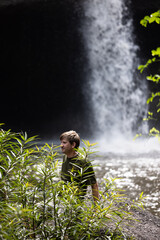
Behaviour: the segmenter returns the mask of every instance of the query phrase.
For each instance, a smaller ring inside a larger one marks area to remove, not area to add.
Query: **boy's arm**
[[[92,189],[92,193],[94,202],[100,201],[99,200],[99,194],[97,181],[96,183],[91,185]]]

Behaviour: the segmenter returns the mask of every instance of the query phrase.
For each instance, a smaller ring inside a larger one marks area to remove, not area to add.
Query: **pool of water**
[[[145,201],[145,208],[151,212],[155,215],[160,217],[160,153],[156,151],[145,154],[141,153],[137,154],[133,153],[119,154],[108,153],[103,154],[94,161],[94,164],[99,165],[95,167],[95,168],[98,181],[100,181],[104,178],[118,178],[116,181],[118,187],[124,190],[127,196],[132,199],[136,199],[143,191],[143,196],[146,197]]]

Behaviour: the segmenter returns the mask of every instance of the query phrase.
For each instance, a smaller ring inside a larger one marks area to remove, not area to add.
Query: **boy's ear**
[[[75,148],[76,144],[74,141],[72,144],[72,148]]]

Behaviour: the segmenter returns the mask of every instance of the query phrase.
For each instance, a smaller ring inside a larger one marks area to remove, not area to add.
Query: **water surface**
[[[154,151],[146,154],[142,153],[134,154],[136,153],[116,154],[111,153],[103,154],[94,162],[99,165],[96,169],[97,177],[99,181],[105,178],[120,178],[116,180],[116,182],[118,187],[124,190],[127,195],[132,199],[136,199],[143,191],[143,195],[146,197],[145,202],[145,208],[151,212],[155,215],[160,216],[160,157],[160,153]]]

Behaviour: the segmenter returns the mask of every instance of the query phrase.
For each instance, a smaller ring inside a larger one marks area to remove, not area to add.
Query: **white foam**
[[[111,138],[107,137],[105,139],[104,136],[101,138],[94,140],[92,139],[91,143],[92,142],[96,142],[98,143],[97,148],[100,152],[105,153],[124,154],[147,154],[153,152],[160,152],[160,141],[156,138],[138,138],[135,140],[132,138],[127,138],[120,136],[117,135],[117,137]]]

